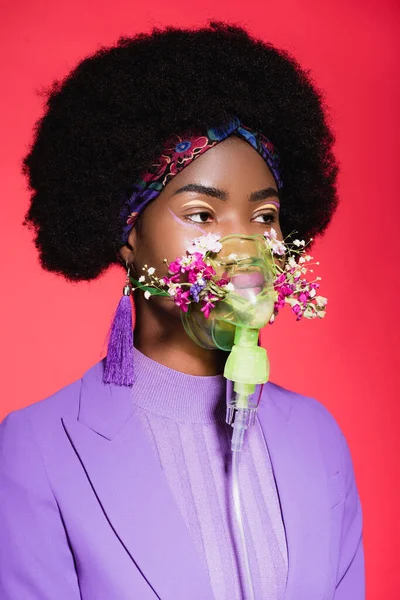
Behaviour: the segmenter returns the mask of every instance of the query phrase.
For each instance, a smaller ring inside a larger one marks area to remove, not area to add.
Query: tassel
[[[105,370],[104,368],[103,383],[111,383],[122,386],[131,386],[134,381],[133,350],[133,331],[132,320],[131,287],[129,280],[129,270],[128,270],[126,283],[123,289],[123,295],[120,300],[113,319],[109,338]]]

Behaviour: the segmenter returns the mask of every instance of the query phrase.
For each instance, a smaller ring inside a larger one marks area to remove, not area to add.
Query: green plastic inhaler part
[[[225,365],[224,373],[224,377],[234,382],[234,390],[238,395],[243,396],[243,408],[247,408],[247,397],[254,393],[256,384],[266,383],[268,381],[270,368],[266,350],[258,345],[259,331],[260,330],[237,326],[235,334],[234,343]]]

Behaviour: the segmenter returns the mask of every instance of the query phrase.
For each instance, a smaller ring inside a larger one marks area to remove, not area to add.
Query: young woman
[[[310,77],[289,54],[250,36],[243,28],[213,21],[199,30],[168,28],[121,39],[113,48],[103,48],[83,61],[49,92],[44,116],[36,126],[34,142],[23,164],[33,194],[25,223],[34,229],[42,267],[74,281],[95,279],[112,264],[119,263],[127,275],[138,281],[144,275],[172,276],[165,263],[183,255],[194,237],[205,236],[216,241],[229,234],[272,234],[278,242],[291,232],[307,241],[326,230],[337,204],[336,182],[338,167],[332,151],[334,136],[329,127],[322,97]],[[127,286],[113,324],[108,354],[81,377],[50,397],[8,415],[0,426],[0,595],[3,600],[189,600],[250,598],[231,494],[231,426],[225,422],[227,381],[223,375],[227,352],[202,348],[186,333],[181,321],[183,297],[149,297],[140,287],[134,291],[135,318],[134,341],[126,310]],[[247,430],[239,467],[244,530],[253,595],[258,600],[360,600],[364,598],[364,567],[361,507],[348,446],[335,420],[319,402],[269,382],[263,386],[255,424]],[[117,344],[123,340],[127,346],[123,358]]]

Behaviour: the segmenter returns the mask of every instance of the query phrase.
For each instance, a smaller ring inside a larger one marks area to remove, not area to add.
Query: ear
[[[125,266],[127,262],[133,264],[135,257],[135,251],[137,240],[137,233],[134,226],[132,228],[126,243],[119,249],[119,253],[123,261]]]

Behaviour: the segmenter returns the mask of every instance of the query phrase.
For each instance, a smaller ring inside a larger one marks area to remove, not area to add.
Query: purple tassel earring
[[[131,293],[132,289],[129,277],[129,269],[127,260],[127,271],[126,280],[123,290],[123,294],[120,300],[114,316],[109,337],[108,347],[106,359],[106,364],[103,376],[103,383],[111,383],[122,386],[131,386],[134,381],[133,352],[133,335]]]

